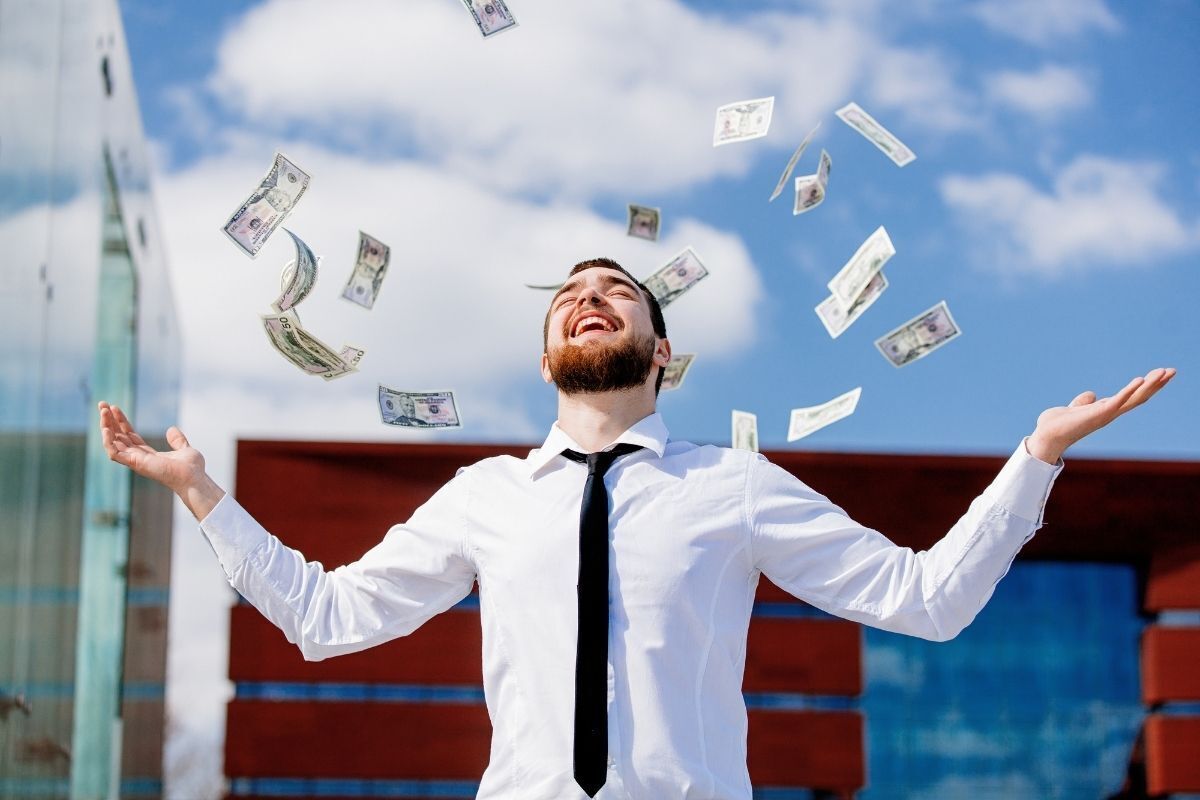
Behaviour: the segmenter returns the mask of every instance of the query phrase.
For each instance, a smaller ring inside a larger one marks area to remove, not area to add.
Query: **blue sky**
[[[1132,4],[1030,0],[757,2],[619,0],[598,4],[512,0],[520,27],[484,42],[457,0],[273,0],[192,4],[127,0],[121,4],[146,132],[159,165],[155,188],[186,349],[181,424],[219,482],[232,485],[235,437],[413,441],[418,435],[379,423],[374,386],[458,390],[466,427],[436,440],[539,443],[555,415],[555,394],[537,376],[541,320],[548,297],[521,284],[556,281],[577,260],[605,253],[644,276],[691,243],[713,273],[665,314],[675,350],[699,354],[683,388],[659,402],[674,437],[727,444],[731,408],[756,412],[765,449],[1008,454],[1043,410],[1090,388],[1105,393],[1156,366],[1176,366],[1180,374],[1153,402],[1072,449],[1072,455],[1200,459],[1200,328],[1195,307],[1200,294],[1200,102],[1198,97],[1200,6],[1187,0]],[[299,309],[307,326],[335,346],[347,341],[367,349],[360,374],[327,384],[302,375],[271,352],[257,320],[278,292],[278,271],[291,254],[279,234],[252,263],[226,242],[218,227],[264,173],[276,148],[313,173],[313,184],[287,223],[324,258],[316,291]],[[180,513],[174,554],[170,706],[217,776],[224,679],[225,581],[191,522]],[[841,339],[830,340],[813,312],[831,276],[878,225],[885,225],[898,251],[886,268],[891,288]],[[929,357],[897,371],[876,352],[872,340],[945,298],[965,335]],[[797,171],[813,172],[821,147],[834,159],[828,197],[816,211],[793,218],[788,195],[766,202],[791,151],[818,120],[823,126]],[[373,312],[337,300],[360,227],[393,246],[393,264]],[[714,149],[710,138],[717,105],[775,94],[775,119],[766,138]],[[901,170],[835,117],[833,111],[854,99],[914,149],[919,159]],[[858,412],[796,444],[785,443],[789,409],[820,403],[861,384]],[[628,201],[663,208],[663,241],[652,244],[623,235]]]

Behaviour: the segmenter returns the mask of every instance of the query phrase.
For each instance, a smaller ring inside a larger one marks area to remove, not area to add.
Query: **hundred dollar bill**
[[[707,270],[694,250],[688,246],[647,279],[643,283],[659,302],[660,307],[664,308],[709,274]]]
[[[453,392],[410,392],[391,389],[382,385],[378,385],[378,397],[381,419],[386,424],[402,427],[425,428],[461,428],[462,424],[455,402]]]
[[[658,239],[661,220],[661,212],[659,208],[646,207],[634,204],[628,204],[628,211],[627,235],[654,241]]]
[[[309,295],[316,281],[319,258],[315,256],[306,243],[288,229],[283,228],[293,241],[296,249],[296,258],[286,264],[282,277],[281,295],[271,306],[277,312],[283,312],[296,306]]]
[[[485,38],[517,26],[517,22],[503,0],[461,0],[470,12],[481,34]]]
[[[283,357],[308,374],[319,375],[327,381],[355,372],[357,367],[347,362],[340,354],[303,329],[293,309],[284,312],[263,317],[264,328],[272,345]],[[341,352],[352,351],[357,354],[354,363],[361,359],[363,351],[353,348],[347,348]]]
[[[832,294],[815,307],[815,312],[831,337],[836,339],[868,309],[888,287],[888,282],[883,272],[878,272],[863,291],[854,301],[849,309],[844,308]]]
[[[789,442],[803,438],[818,430],[850,415],[855,411],[862,389],[858,387],[824,403],[811,407],[793,409],[790,416],[788,438]]]
[[[740,101],[722,106],[717,109],[713,140],[713,147],[758,138],[766,135],[772,118],[774,98],[770,97]]]
[[[880,226],[860,246],[847,262],[827,285],[831,293],[844,308],[849,309],[853,304],[855,299],[862,293],[873,278],[896,252],[892,243],[884,227]]]
[[[671,359],[664,371],[664,379],[659,390],[663,391],[679,389],[695,358],[695,354],[675,354]]]
[[[768,201],[771,202],[781,194],[784,187],[791,176],[796,165],[819,128],[821,124],[819,121],[816,126],[809,132],[792,155],[779,179],[775,188]]]
[[[266,241],[300,199],[309,185],[310,176],[281,154],[276,152],[271,169],[248,198],[223,226],[223,231],[246,255],[255,258]]]
[[[904,166],[916,159],[915,154],[895,136],[855,103],[851,102],[836,112],[837,116],[870,141],[899,166]]]
[[[898,368],[924,357],[961,334],[961,330],[953,318],[945,301],[941,302],[880,338],[874,343],[883,356]]]
[[[825,198],[827,185],[831,168],[831,159],[826,151],[822,149],[817,173],[812,175],[798,176],[795,181],[795,199],[793,215],[798,215],[814,208],[822,203]]]
[[[560,283],[556,284],[539,285],[529,284],[522,284],[527,288],[538,290],[543,290],[556,291],[561,288],[564,284]]]
[[[757,418],[755,414],[736,410],[732,410],[732,448],[758,452]]]
[[[354,268],[342,292],[342,297],[367,309],[371,309],[377,297],[390,260],[390,247],[360,230],[357,259]]]

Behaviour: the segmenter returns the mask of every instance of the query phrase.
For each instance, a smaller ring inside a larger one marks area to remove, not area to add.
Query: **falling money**
[[[382,423],[399,427],[420,428],[460,428],[462,425],[452,391],[432,392],[410,392],[391,389],[382,385],[378,385],[378,399]]]
[[[941,302],[877,340],[875,345],[888,361],[898,368],[924,357],[959,336],[961,331],[951,314],[945,301]]]
[[[627,235],[638,238],[656,241],[658,237],[661,220],[661,209],[632,204],[628,204],[628,211]]]
[[[863,291],[847,310],[832,294],[814,308],[817,315],[831,337],[836,339],[868,309],[888,287],[888,282],[883,272],[878,272]]]
[[[755,414],[737,410],[732,410],[732,445],[734,449],[740,449],[758,452],[757,418]]]
[[[713,139],[713,147],[738,142],[745,141],[765,136],[769,128],[773,112],[774,97],[740,101],[717,108]]]
[[[796,165],[810,143],[813,137],[821,126],[819,121],[816,126],[812,129],[796,149],[787,163],[783,172],[779,179],[775,188],[769,199],[770,203],[782,193],[784,187],[791,176]]]
[[[668,391],[680,388],[695,358],[695,354],[675,354],[664,369],[664,375],[660,390]]]
[[[791,442],[806,437],[816,431],[850,415],[855,411],[862,389],[858,387],[846,393],[817,406],[793,409],[790,418],[787,440]]]
[[[643,282],[646,287],[658,300],[660,307],[664,308],[709,274],[707,270],[693,249],[689,246],[675,256],[666,264]]]
[[[471,14],[477,27],[484,38],[491,36],[517,26],[517,22],[507,7],[503,0],[461,0]]]
[[[294,309],[263,317],[264,328],[272,345],[283,357],[306,373],[320,376],[328,381],[355,372],[357,364],[364,354],[363,350],[350,347],[343,349],[340,354],[303,329]],[[347,362],[346,357],[352,359],[353,363]]]
[[[343,290],[341,297],[368,309],[372,309],[377,297],[390,260],[390,248],[377,239],[360,231],[357,258],[354,268]]]
[[[831,168],[831,158],[826,151],[822,149],[817,173],[812,175],[798,176],[795,181],[795,201],[793,215],[798,215],[806,212],[820,205],[825,198],[827,185]]]
[[[272,167],[249,197],[223,226],[223,231],[238,248],[251,258],[255,258],[271,234],[279,225],[300,199],[309,185],[310,176],[281,154],[276,152]]]
[[[854,254],[827,285],[831,293],[842,306],[849,309],[871,281],[896,251],[884,227],[880,225],[860,246]]]
[[[897,138],[854,102],[852,102],[837,111],[836,115],[866,138],[901,168],[916,159],[915,154]]]
[[[281,295],[271,306],[277,312],[284,312],[296,306],[309,295],[316,281],[319,260],[305,242],[288,229],[283,229],[292,239],[296,249],[296,258],[285,265],[281,281]]]

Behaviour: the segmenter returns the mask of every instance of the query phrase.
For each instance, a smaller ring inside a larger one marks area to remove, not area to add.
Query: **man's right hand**
[[[110,459],[129,468],[139,475],[160,483],[175,492],[198,520],[203,519],[226,493],[206,474],[204,456],[191,446],[181,431],[172,425],[165,434],[171,451],[158,451],[148,445],[134,429],[120,408],[101,401],[99,405],[101,434],[103,445]]]

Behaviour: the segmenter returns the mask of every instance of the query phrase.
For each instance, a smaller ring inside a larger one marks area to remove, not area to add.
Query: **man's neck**
[[[567,395],[560,392],[558,396],[558,426],[589,453],[602,450],[633,425],[655,412],[655,396],[653,383],[633,389],[598,393]]]

